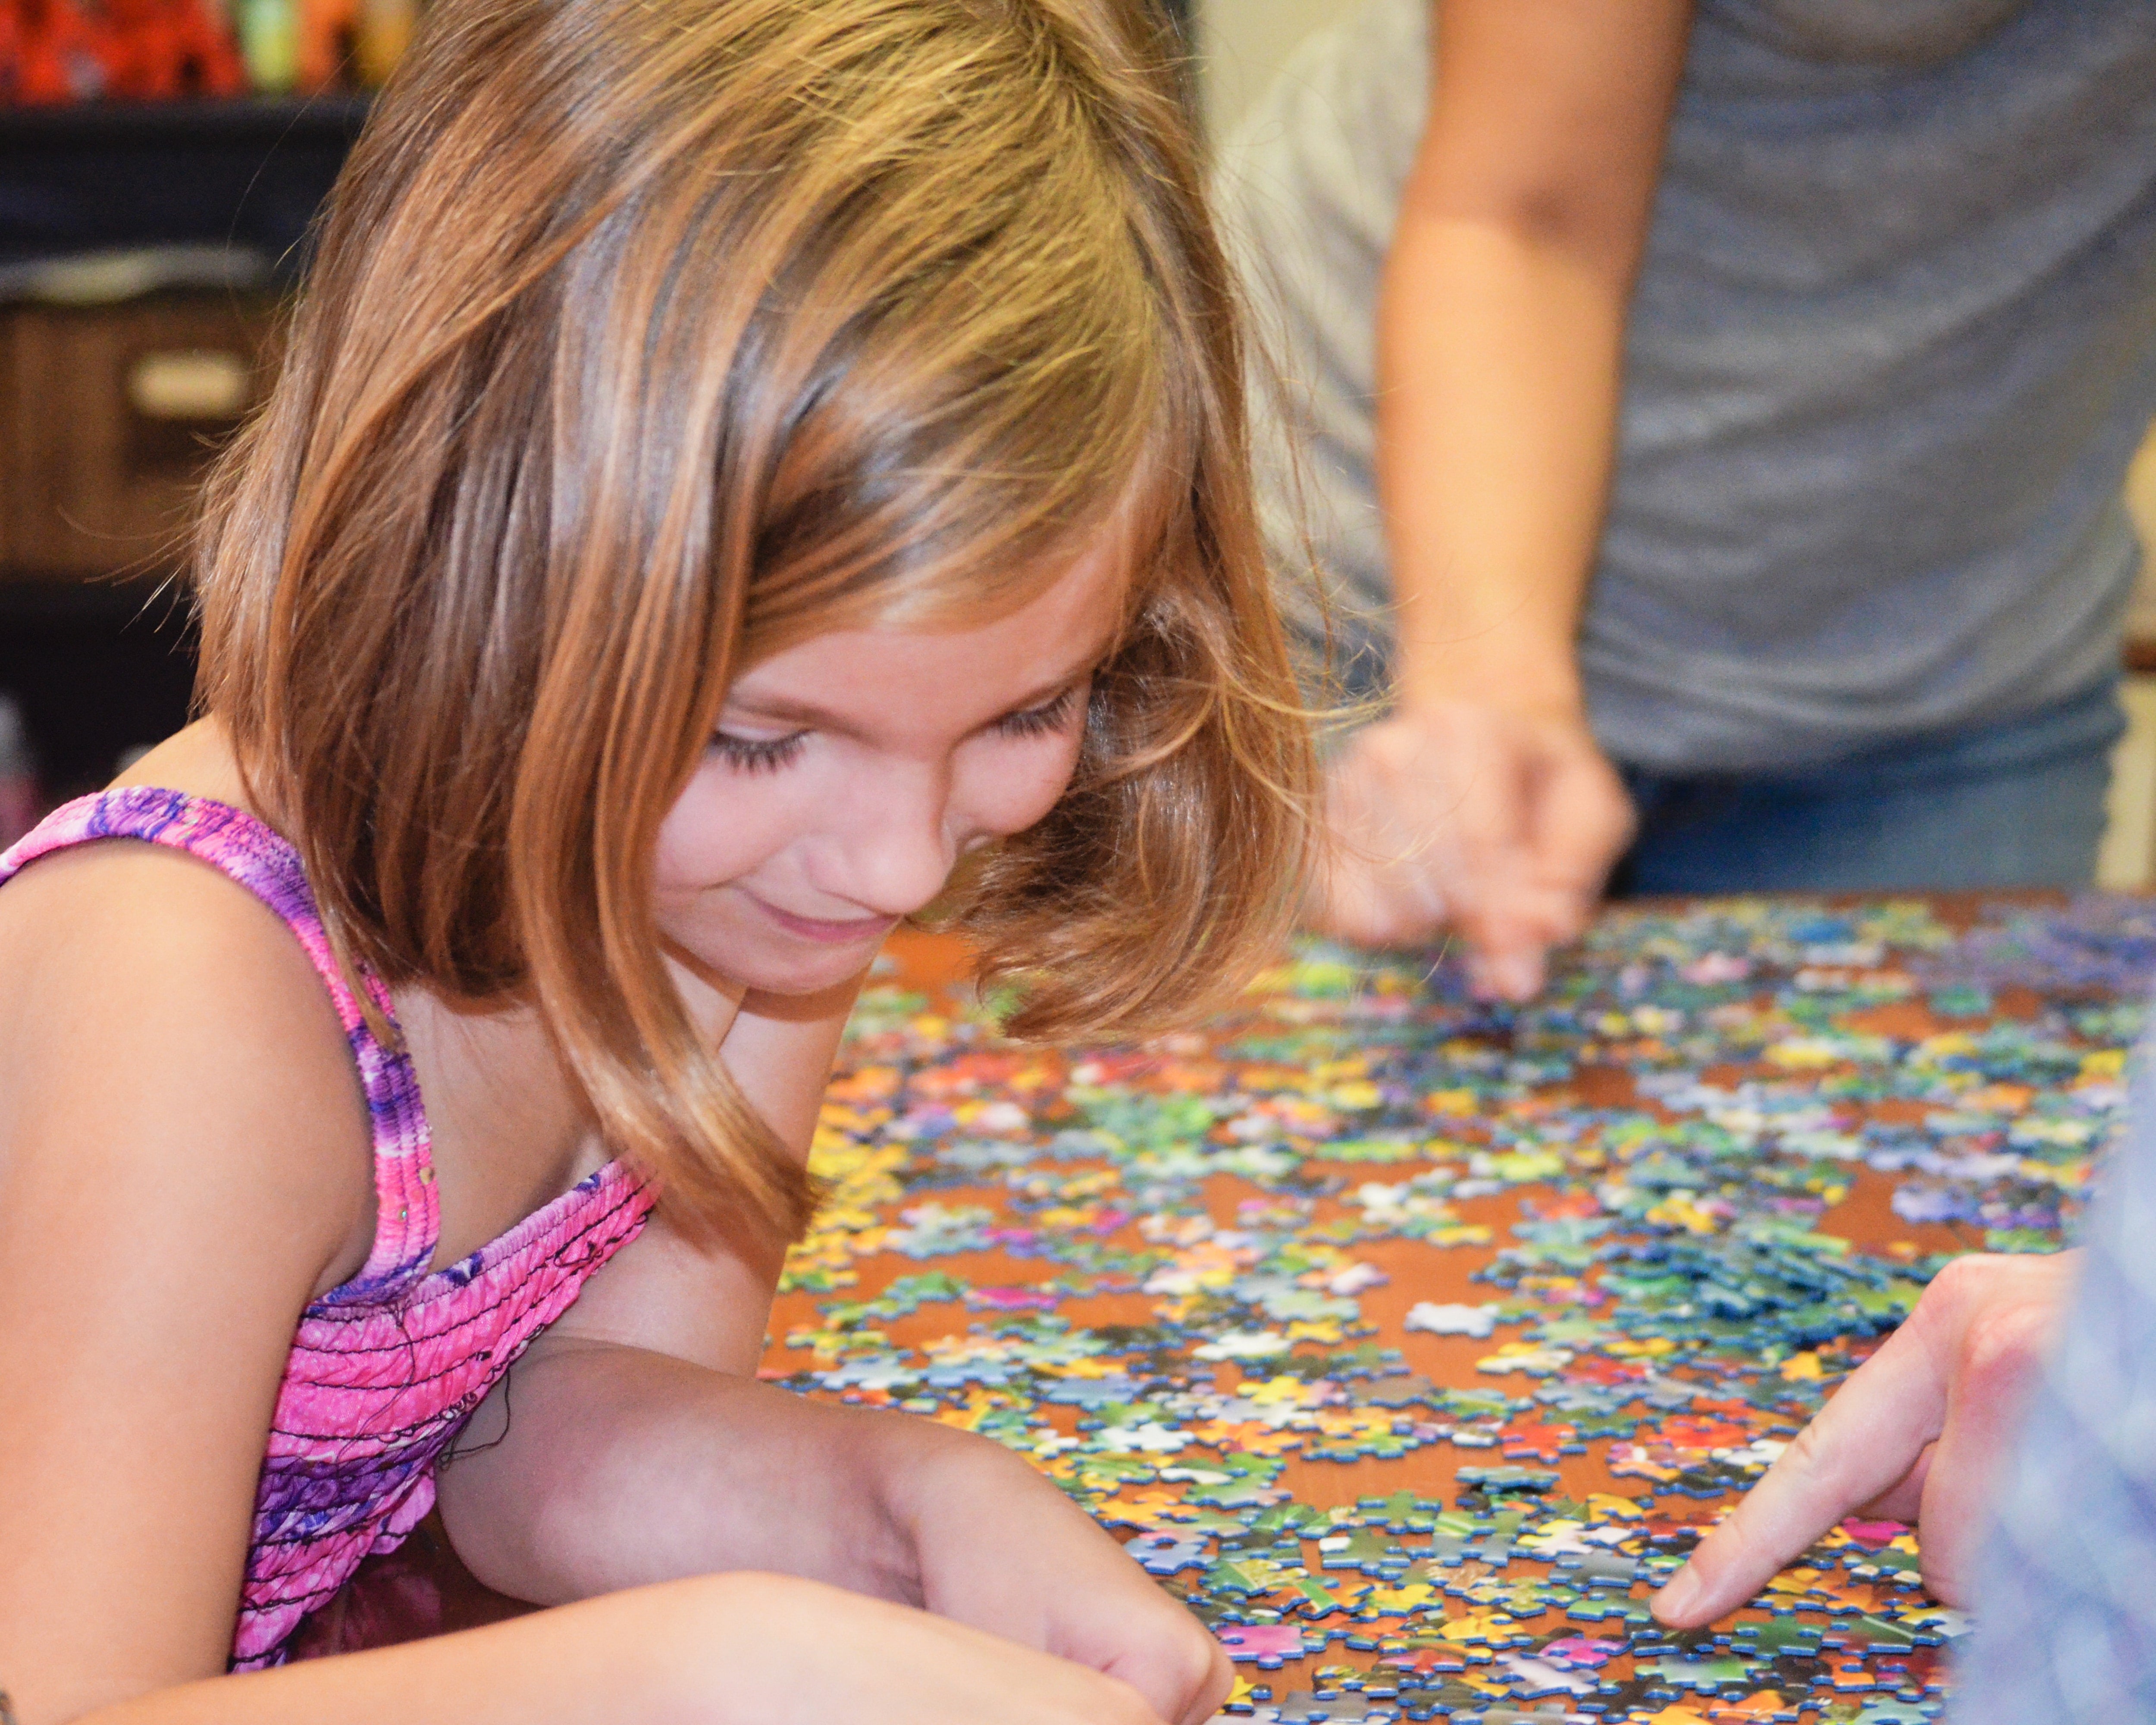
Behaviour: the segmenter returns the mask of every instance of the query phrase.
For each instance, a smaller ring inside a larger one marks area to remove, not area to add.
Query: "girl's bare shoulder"
[[[0,889],[0,1378],[36,1386],[0,1420],[0,1651],[25,1671],[21,1686],[109,1699],[123,1685],[208,1675],[224,1662],[268,1425],[300,1313],[311,1299],[351,1276],[371,1245],[373,1206],[367,1115],[336,1012],[308,957],[278,916],[239,885],[189,855],[134,840],[102,840],[44,856]],[[116,1679],[110,1648],[126,1648],[131,1661]]]
[[[90,1142],[116,1178],[126,1178],[131,1160],[153,1178],[180,1163],[244,1205],[258,1201],[294,1219],[327,1274],[363,1260],[372,1232],[372,1184],[367,1113],[340,1021],[323,983],[290,928],[254,895],[194,856],[146,843],[115,839],[57,852],[31,864],[0,891],[0,1180],[26,1157],[81,1154]]]

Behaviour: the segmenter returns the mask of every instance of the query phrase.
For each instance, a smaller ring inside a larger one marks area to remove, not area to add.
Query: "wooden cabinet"
[[[198,487],[216,446],[234,429],[268,381],[276,320],[275,303],[209,293],[157,296],[114,306],[74,308],[36,305],[0,308],[0,579],[46,582],[172,569],[181,562]]]

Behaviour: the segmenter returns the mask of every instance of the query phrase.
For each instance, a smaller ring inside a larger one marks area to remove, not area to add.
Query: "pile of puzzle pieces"
[[[2125,1107],[2125,1067],[2156,958],[2156,920],[2143,905],[2094,899],[2065,908],[1991,907],[1961,929],[1917,901],[1843,907],[1753,900],[1610,912],[1534,1007],[1492,1009],[1469,999],[1450,968],[1306,947],[1211,1027],[1142,1047],[1052,1052],[1003,1043],[978,1005],[883,981],[865,994],[820,1127],[814,1163],[830,1197],[787,1270],[765,1374],[814,1395],[906,1409],[988,1435],[1029,1455],[1215,1630],[1242,1674],[1227,1716],[1274,1722],[1450,1718],[1491,1725],[1734,1725],[1771,1720],[1908,1725],[1940,1712],[1961,1616],[1924,1594],[1910,1529],[1853,1520],[1829,1532],[1732,1621],[1685,1635],[1655,1625],[1645,1601],[1958,1250],[2049,1251],[2063,1240]]]

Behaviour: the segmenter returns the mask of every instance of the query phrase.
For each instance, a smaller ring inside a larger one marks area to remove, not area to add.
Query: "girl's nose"
[[[948,821],[950,776],[947,769],[891,769],[866,795],[847,845],[845,896],[875,914],[897,916],[911,914],[930,903],[942,891],[955,864],[958,852]]]

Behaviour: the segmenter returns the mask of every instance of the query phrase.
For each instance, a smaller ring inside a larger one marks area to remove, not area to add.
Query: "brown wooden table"
[[[377,1559],[302,1632],[299,1646],[303,1657],[381,1645],[497,1620],[531,1609],[480,1586],[459,1563],[433,1521],[395,1554]],[[1358,1245],[1355,1255],[1383,1268],[1391,1281],[1362,1296],[1364,1317],[1405,1354],[1409,1368],[1444,1386],[1489,1385],[1475,1370],[1490,1343],[1408,1331],[1402,1327],[1409,1306],[1419,1301],[1469,1302],[1488,1296],[1471,1280],[1497,1248],[1438,1250],[1415,1240],[1397,1239]],[[1282,1481],[1299,1500],[1322,1507],[1410,1485],[1418,1494],[1452,1496],[1456,1467],[1494,1457],[1439,1444],[1399,1461],[1290,1461]],[[1907,1224],[1889,1208],[1892,1181],[1859,1167],[1845,1196],[1815,1225],[1868,1248],[1921,1253],[1966,1250],[1976,1242],[1954,1228]],[[952,941],[909,933],[892,943],[905,983],[932,990],[962,977],[964,950]],[[983,1286],[1024,1282],[1040,1269],[998,1251],[937,1259],[936,1266]],[[1065,1301],[1061,1311],[1076,1326],[1149,1322],[1152,1301],[1139,1295]],[[1622,1106],[1634,1101],[1630,1078],[1614,1067],[1583,1070],[1576,1086],[1578,1101],[1594,1106]],[[1460,1202],[1462,1219],[1489,1225],[1500,1243],[1532,1188]],[[1562,1458],[1564,1491],[1574,1497],[1624,1489],[1592,1455]],[[884,1326],[893,1346],[921,1345],[952,1329],[948,1307]],[[1930,1024],[1922,1004],[1906,1003],[1879,1009],[1866,1022],[1880,1033],[1919,1035]],[[891,1255],[860,1261],[860,1284],[848,1297],[868,1297],[894,1277],[922,1266]],[[780,1298],[771,1323],[774,1338],[814,1319],[817,1296],[797,1292]],[[1252,1189],[1221,1176],[1208,1191],[1222,1214]],[[777,1345],[770,1358],[776,1370],[800,1370],[804,1358]],[[993,1201],[984,1189],[937,1194],[947,1203]],[[1222,1384],[1233,1383],[1240,1368],[1228,1363],[1217,1368]],[[1949,914],[1966,913],[1967,901],[1939,901]],[[1055,1417],[1073,1425],[1077,1409],[1054,1409]]]

